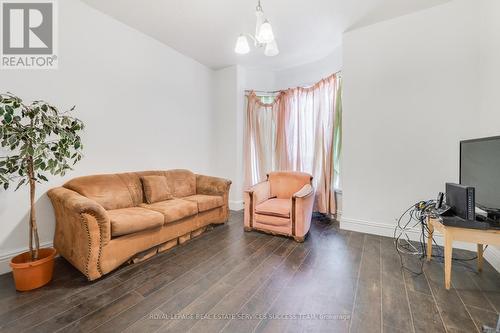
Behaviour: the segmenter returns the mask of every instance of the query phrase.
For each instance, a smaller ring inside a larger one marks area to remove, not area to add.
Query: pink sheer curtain
[[[278,94],[273,103],[267,104],[262,103],[259,97],[252,93],[248,97],[245,140],[245,186],[247,187],[264,180],[268,172],[275,170],[301,171],[310,173],[314,176],[313,184],[316,190],[315,211],[331,214],[336,213],[336,205],[334,189],[334,178],[335,134],[336,112],[341,109],[335,104],[340,103],[340,78],[335,74],[310,87],[289,89]]]

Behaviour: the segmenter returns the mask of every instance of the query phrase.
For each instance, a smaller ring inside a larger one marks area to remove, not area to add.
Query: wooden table
[[[432,257],[432,237],[435,230],[441,232],[444,236],[445,281],[445,285],[446,289],[450,289],[451,283],[452,256],[453,246],[453,241],[460,241],[473,243],[477,243],[477,265],[478,271],[482,271],[484,245],[495,245],[500,246],[500,230],[483,230],[444,226],[438,218],[429,218],[428,223],[429,233],[427,241],[427,260],[430,261]]]

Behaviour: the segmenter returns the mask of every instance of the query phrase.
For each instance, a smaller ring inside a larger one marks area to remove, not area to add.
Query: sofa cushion
[[[163,214],[165,219],[165,223],[173,222],[189,216],[196,215],[198,212],[197,204],[195,202],[179,199],[171,199],[173,200],[164,201],[156,203],[150,204],[141,204],[140,206]]]
[[[261,203],[256,206],[255,211],[257,214],[287,218],[290,218],[291,204],[291,199],[279,199],[273,198],[275,199],[270,199],[265,201]]]
[[[112,237],[116,237],[134,233],[152,228],[161,227],[164,223],[164,216],[158,212],[138,207],[131,207],[133,208],[128,208],[112,210],[107,211],[110,220]]]
[[[192,201],[197,203],[199,212],[207,211],[216,208],[223,206],[224,202],[223,203],[223,198],[222,196],[212,195],[205,195],[197,194],[199,195],[194,195],[182,198],[184,200]]]
[[[169,200],[174,198],[170,191],[167,181],[166,177],[162,176],[155,176],[142,176],[141,179],[144,191],[145,198],[146,202],[150,204],[154,203]]]
[[[83,196],[95,201],[101,205],[104,209],[109,210],[124,208],[134,207],[134,205],[132,197],[127,186],[119,176],[115,174],[109,174],[107,175],[99,175],[79,177],[71,180],[64,184],[64,187],[78,193]]]
[[[170,170],[165,172],[165,176],[167,177],[167,181],[170,189],[175,197],[179,198],[194,195],[196,194],[196,175],[188,170]]]

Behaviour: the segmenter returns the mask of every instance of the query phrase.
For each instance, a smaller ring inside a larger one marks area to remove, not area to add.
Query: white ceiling
[[[265,14],[272,24],[281,52],[277,57],[264,57],[262,50],[252,49],[248,55],[236,55],[233,51],[236,38],[242,32],[253,32],[255,28],[255,17],[254,13],[257,0],[82,0],[91,6],[160,41],[203,64],[216,69],[236,64],[270,70],[277,70],[315,61],[325,57],[341,44],[342,33],[348,30],[406,14],[444,3],[451,0],[267,0],[261,0]]]

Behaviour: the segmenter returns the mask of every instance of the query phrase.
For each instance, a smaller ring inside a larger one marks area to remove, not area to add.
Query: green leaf
[[[16,192],[26,181],[26,180],[24,177],[18,184],[15,189]]]
[[[11,178],[26,177],[27,167],[27,157],[33,157],[34,169],[39,172],[62,175],[68,170],[72,170],[69,163],[73,164],[81,160],[81,151],[83,147],[80,136],[80,132],[84,127],[81,121],[64,113],[59,113],[58,109],[42,101],[35,101],[28,105],[23,104],[18,97],[7,95],[1,95],[2,100],[0,104],[0,146],[6,150],[11,150],[12,156],[6,160],[2,159],[0,167],[0,187],[10,182]],[[47,181],[47,176],[38,174],[36,182]],[[70,111],[76,109],[72,107]]]

